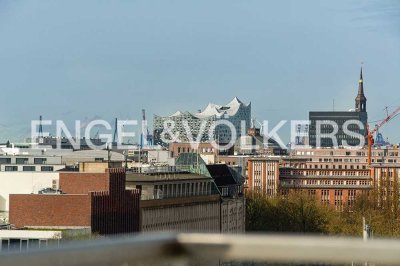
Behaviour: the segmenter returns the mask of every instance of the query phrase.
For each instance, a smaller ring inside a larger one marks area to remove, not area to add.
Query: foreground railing
[[[323,237],[313,236],[265,235],[232,235],[210,234],[152,234],[148,235],[126,236],[117,238],[92,241],[72,242],[59,248],[40,250],[14,254],[10,253],[0,254],[0,265],[131,265],[153,265],[163,263],[171,265],[185,265],[195,262],[204,265],[221,261],[250,262],[314,263],[330,263],[352,265],[352,263],[368,263],[400,265],[400,240],[377,239],[366,241],[354,238]]]

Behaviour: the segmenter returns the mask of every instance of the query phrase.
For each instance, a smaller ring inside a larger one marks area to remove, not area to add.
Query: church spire
[[[358,88],[358,92],[357,96],[355,100],[355,110],[358,112],[366,112],[366,102],[367,100],[364,94],[363,81],[363,79],[362,66],[361,66],[359,83]]]

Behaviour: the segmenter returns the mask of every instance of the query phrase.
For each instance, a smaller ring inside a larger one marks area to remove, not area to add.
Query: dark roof
[[[233,176],[227,165],[223,164],[215,164],[213,165],[206,165],[208,171],[218,187],[223,186],[235,185],[238,184],[238,183]]]
[[[79,172],[79,168],[73,167],[66,167],[61,169],[60,169],[55,172]]]
[[[204,161],[199,154],[195,153],[181,153],[176,160],[175,164],[178,165],[197,165],[197,163],[200,165],[205,165],[205,163]]]

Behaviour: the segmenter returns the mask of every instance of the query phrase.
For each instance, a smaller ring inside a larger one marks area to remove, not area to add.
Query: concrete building
[[[53,164],[56,165],[59,163],[63,165],[72,166],[78,166],[80,162],[98,162],[107,161],[109,156],[111,161],[125,161],[125,156],[121,153],[113,151],[108,152],[107,150],[81,150],[75,151],[71,149],[60,149],[42,148],[36,147],[32,148],[28,147],[16,147],[13,143],[11,148],[0,148],[0,152],[1,156],[6,157],[10,157],[15,156],[15,158],[33,157],[34,158],[46,158],[45,164],[49,165]],[[8,163],[5,160],[3,164]],[[32,159],[28,159],[28,163],[29,161]]]
[[[367,149],[365,148],[360,149],[342,148],[324,148],[320,149],[300,149],[291,151],[291,155],[300,158],[305,158],[314,164],[314,168],[330,168],[356,169],[366,169],[367,165]],[[372,147],[371,159],[373,165],[388,164],[400,164],[400,150],[398,146],[389,146],[385,147]]]
[[[221,215],[221,233],[245,233],[245,211],[244,182],[244,178],[234,170],[229,168],[226,164],[215,164],[206,166],[209,173],[213,179],[220,193],[221,197],[220,211]]]
[[[147,158],[147,162],[150,164],[157,164],[155,165],[164,164],[168,164],[170,161],[169,152],[166,150],[149,150],[147,151],[148,155]]]
[[[60,184],[63,194],[14,194],[10,195],[10,199],[9,222],[19,228],[29,227],[30,228],[65,228],[90,227],[92,232],[96,232],[102,234],[111,234],[137,232],[140,228],[139,221],[140,190],[134,189],[125,190],[125,171],[122,169],[107,169],[106,173],[60,173]]]
[[[185,153],[196,153],[208,155],[216,155],[218,152],[210,142],[194,143],[184,142],[181,142],[177,143],[170,143],[168,147],[169,155],[170,157],[175,158],[179,157],[180,154]],[[194,146],[197,144],[199,146]]]
[[[141,202],[141,231],[145,232],[158,231],[201,232],[220,232],[220,196],[216,188],[212,178],[206,176],[184,172],[173,171],[169,172],[163,172],[155,171],[144,174],[130,173],[127,174],[127,188],[137,188],[142,191]]]
[[[103,173],[105,172],[107,168],[123,168],[124,165],[123,162],[119,162],[111,161],[109,162],[83,162],[79,163],[79,172],[85,172],[94,173],[98,172],[99,173]]]
[[[318,111],[309,113],[310,126],[309,129],[309,144],[313,147],[334,147],[334,142],[329,138],[321,138],[322,134],[329,134],[337,130],[335,136],[337,140],[337,145],[340,146],[344,145],[346,140],[348,146],[355,146],[360,145],[360,140],[348,134],[344,131],[344,127],[345,123],[354,120],[361,122],[362,128],[355,124],[349,125],[347,129],[365,137],[367,136],[367,124],[368,118],[366,106],[366,102],[367,100],[364,94],[362,70],[361,69],[357,96],[355,100],[355,109],[348,111]],[[318,134],[317,127],[317,122],[323,123],[320,128],[320,134]],[[325,123],[328,121],[332,121],[336,123],[337,127]],[[317,142],[317,137],[321,140],[319,146]]]
[[[183,153],[176,159],[176,166],[191,172],[194,173],[198,173],[212,178],[217,188],[221,198],[220,210],[221,216],[221,232],[238,233],[244,232],[245,228],[245,208],[244,187],[245,179],[242,174],[242,168],[238,166],[229,166],[225,164],[208,164],[201,158],[204,156],[194,153]]]
[[[57,171],[64,168],[66,166],[62,162],[62,156],[46,156],[40,155],[34,156],[27,154],[23,154],[19,155],[0,155],[0,171],[2,172],[6,171],[7,172],[16,172],[20,171],[29,172],[36,172],[34,171],[43,172],[52,172]]]
[[[274,139],[270,138],[268,139],[261,135],[260,129],[253,127],[248,129],[247,135],[239,137],[236,142],[234,148],[234,154],[237,155],[287,155],[287,150],[281,147]]]
[[[75,145],[75,142],[78,142],[78,140],[74,138],[73,139],[65,138],[66,137],[60,138],[50,136],[46,137],[43,137],[39,139],[38,145],[42,147],[49,147],[53,149],[59,149],[57,148],[64,149],[84,150],[88,150],[92,149],[92,146],[100,147],[105,145],[107,144],[104,140],[97,138],[91,138],[88,142],[88,139],[82,138],[79,141],[79,145]]]
[[[183,112],[179,111],[169,116],[161,116],[155,115],[153,128],[155,144],[164,146],[167,144],[162,141],[162,134],[167,123],[171,127],[171,131],[174,135],[178,135],[176,142],[193,142],[199,137],[201,142],[209,142],[212,138],[220,143],[227,143],[233,138],[232,131],[225,125],[218,125],[213,129],[214,124],[222,121],[231,122],[235,130],[236,136],[235,140],[241,136],[242,128],[242,120],[244,124],[244,131],[245,133],[250,126],[251,114],[251,103],[245,104],[235,97],[231,102],[223,106],[210,103],[204,110],[197,113]],[[185,125],[186,121],[189,128],[193,139],[189,138]],[[164,135],[165,139],[172,140],[171,135]],[[203,128],[204,132],[200,132]],[[202,129],[202,122],[204,126]],[[209,134],[210,130],[212,134]]]
[[[53,243],[57,246],[62,238],[63,232],[61,231],[51,231],[47,230],[43,231],[37,230],[0,230],[0,255],[2,251],[24,252],[33,249],[39,249],[47,247]]]

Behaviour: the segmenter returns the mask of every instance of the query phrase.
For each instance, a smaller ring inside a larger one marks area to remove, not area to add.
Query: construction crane
[[[115,118],[114,132],[113,137],[113,144],[117,144],[116,143],[118,139],[118,118]]]
[[[371,130],[370,132],[368,124],[367,126],[368,136],[367,134],[368,152],[368,163],[369,167],[371,164],[371,160],[372,154],[371,156],[372,150],[372,145],[374,144],[374,140],[373,135],[383,126],[393,118],[400,113],[400,107],[397,107],[393,113],[387,115],[385,119],[382,120],[379,124],[375,125],[375,129]]]

